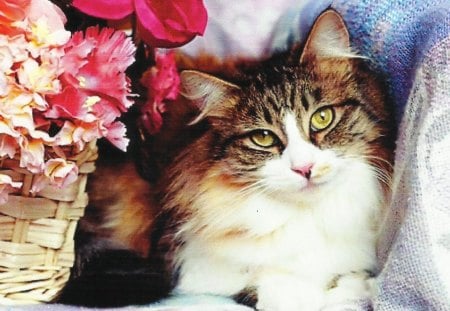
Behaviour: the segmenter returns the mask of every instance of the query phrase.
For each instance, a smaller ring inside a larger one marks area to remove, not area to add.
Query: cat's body
[[[208,294],[241,297],[250,294],[256,297],[258,310],[317,310],[326,305],[350,299],[366,298],[370,293],[368,275],[376,269],[375,247],[378,228],[387,199],[393,141],[390,116],[383,88],[363,59],[357,57],[350,51],[347,32],[340,17],[334,11],[327,11],[318,19],[300,55],[295,53],[275,58],[244,71],[229,82],[195,71],[182,72],[184,95],[198,105],[200,112],[184,135],[188,141],[170,158],[155,187],[155,202],[159,215],[153,224],[150,257],[159,259],[167,278],[171,280],[174,293],[193,294]]]
[[[198,197],[190,204],[195,210],[199,204],[204,210],[207,203],[207,211],[191,211],[195,216],[188,220],[183,217],[178,221],[185,222],[175,230],[180,246],[173,255],[173,265],[179,267],[175,290],[179,293],[204,293],[234,296],[247,289],[257,289],[258,307],[264,310],[314,310],[330,299],[332,301],[368,297],[365,270],[374,271],[376,266],[375,245],[376,233],[373,227],[376,222],[381,196],[375,180],[363,165],[348,168],[360,173],[351,172],[353,176],[342,176],[341,185],[334,185],[325,199],[312,194],[310,203],[296,198],[276,198],[258,191],[252,194],[242,196],[225,180],[218,181],[216,177],[207,184],[208,190],[199,186],[198,191],[205,191],[201,196],[198,192],[186,194]],[[339,276],[354,278],[356,283],[352,284],[356,292],[351,291],[344,296],[335,294],[339,287],[327,292]],[[358,280],[352,272],[360,272]],[[195,182],[191,186],[195,189]]]
[[[384,178],[389,175],[390,147],[389,140],[390,128],[383,90],[360,58],[321,55],[314,45],[322,26],[338,33],[338,40],[346,40],[334,11],[318,21],[302,54],[300,62],[292,62],[295,57],[269,61],[251,72],[250,77],[236,85],[194,72],[183,72],[182,77],[186,95],[201,105],[204,113],[195,122],[205,118],[211,128],[177,157],[167,172],[164,184],[163,209],[169,213],[170,230],[161,233],[172,246],[165,256],[170,271],[175,271],[175,293],[204,293],[233,296],[250,289],[255,292],[258,299],[257,308],[264,310],[316,310],[327,304],[369,296],[367,272],[376,270],[375,246],[378,226],[386,202]]]

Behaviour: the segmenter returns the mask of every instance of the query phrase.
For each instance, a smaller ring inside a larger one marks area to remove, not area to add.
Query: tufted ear
[[[349,34],[344,22],[340,14],[333,10],[329,9],[322,13],[316,20],[311,30],[304,47],[300,60],[301,62],[311,58],[347,58],[362,57],[351,51]]]
[[[184,70],[180,75],[182,88],[181,93],[185,97],[195,103],[200,111],[200,113],[190,124],[194,124],[200,121],[206,117],[223,117],[227,109],[235,103],[235,94],[239,87],[235,85],[208,74],[192,70]]]

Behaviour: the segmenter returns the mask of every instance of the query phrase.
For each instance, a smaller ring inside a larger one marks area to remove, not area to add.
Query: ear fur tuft
[[[314,57],[319,58],[366,58],[358,54],[351,50],[350,43],[349,34],[343,19],[340,14],[333,10],[329,9],[322,13],[316,20],[308,37],[300,60],[301,62],[308,58]]]
[[[180,73],[182,89],[181,94],[188,99],[195,103],[200,111],[200,114],[189,124],[194,124],[209,116],[213,116],[220,117],[223,111],[230,103],[230,98],[235,91],[240,89],[235,85],[208,74],[193,70],[185,70]]]

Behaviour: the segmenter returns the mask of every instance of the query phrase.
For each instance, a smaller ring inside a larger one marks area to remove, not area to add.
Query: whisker
[[[374,172],[378,180],[388,186],[390,186],[392,182],[392,176],[389,172],[384,170],[378,166],[370,165],[371,170]],[[387,160],[377,156],[369,155],[347,155],[343,157],[345,158],[343,159],[362,159],[366,160],[370,162],[372,160],[377,160],[383,163],[387,164],[388,168],[391,170],[393,169],[393,165]]]

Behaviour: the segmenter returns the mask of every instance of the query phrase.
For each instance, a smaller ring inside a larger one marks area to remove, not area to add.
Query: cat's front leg
[[[191,257],[186,260],[180,268],[177,284],[174,290],[174,294],[207,294],[225,296],[232,296],[244,289],[248,283],[250,277],[245,270],[237,265],[233,265],[216,258],[212,259],[207,256],[201,257]]]
[[[374,291],[375,283],[375,278],[369,272],[365,271],[361,271],[359,272],[353,272],[339,276],[336,280],[335,285],[331,289],[327,291],[327,305],[330,306],[336,305],[340,303],[351,301],[371,299],[373,295]]]
[[[271,273],[260,278],[257,288],[257,292],[258,300],[256,306],[256,310],[267,311],[316,311],[321,309],[326,303],[326,296],[322,286],[307,279],[303,279],[297,276],[281,273],[277,274]]]

